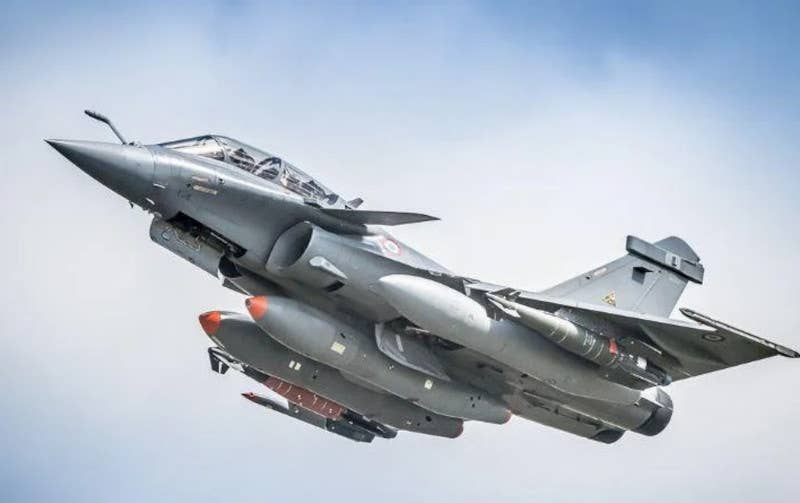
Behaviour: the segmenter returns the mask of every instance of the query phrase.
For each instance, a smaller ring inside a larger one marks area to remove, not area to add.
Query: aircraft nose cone
[[[52,147],[77,166],[94,177],[94,172],[101,170],[106,167],[121,163],[124,159],[124,145],[96,142],[48,139],[50,140],[44,140]]]
[[[60,153],[68,158],[68,153],[70,150],[70,144],[74,142],[64,140],[46,139],[45,142],[55,149]]]
[[[47,143],[79,168],[104,185],[130,200],[139,202],[145,197],[149,190],[153,174],[153,159],[149,151],[145,148],[128,145],[98,142],[47,139]]]

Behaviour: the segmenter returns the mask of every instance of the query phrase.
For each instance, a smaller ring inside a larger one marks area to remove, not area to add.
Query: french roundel
[[[399,255],[401,252],[401,248],[397,242],[384,236],[382,236],[378,241],[381,248],[384,252],[394,255]]]

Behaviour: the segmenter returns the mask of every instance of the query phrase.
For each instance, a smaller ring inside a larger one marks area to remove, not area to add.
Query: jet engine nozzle
[[[107,187],[128,200],[146,208],[153,204],[146,201],[151,189],[154,172],[153,156],[145,147],[98,142],[67,140],[44,140],[51,146],[83,171]]]

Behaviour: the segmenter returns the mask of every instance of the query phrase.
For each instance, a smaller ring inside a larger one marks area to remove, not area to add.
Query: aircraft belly
[[[530,421],[586,438],[593,439],[599,436],[604,439],[603,433],[607,433],[614,441],[620,438],[624,431],[596,420],[583,416],[568,409],[555,402],[546,401],[523,393],[516,393],[505,398],[516,415]],[[608,443],[606,440],[600,440]]]
[[[462,381],[496,396],[501,396],[515,414],[521,415],[520,408],[514,409],[514,401],[508,398],[523,393],[528,397],[537,397],[542,400],[561,406],[574,414],[593,419],[595,423],[623,430],[636,430],[650,419],[659,406],[648,401],[641,401],[636,404],[624,405],[611,403],[599,400],[580,397],[560,391],[509,366],[470,349],[464,348],[452,351],[440,350],[435,353],[444,366],[447,372],[452,378]]]

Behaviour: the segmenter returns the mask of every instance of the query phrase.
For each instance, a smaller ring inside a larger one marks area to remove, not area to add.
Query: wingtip
[[[800,358],[800,352],[794,350],[750,333],[709,317],[708,316],[688,308],[682,307],[678,309],[683,315],[692,320],[705,326],[710,327],[716,330],[722,330],[746,337],[773,350],[779,355],[790,358]]]
[[[800,353],[787,347],[776,345],[777,350],[780,355],[789,358],[800,358]]]

